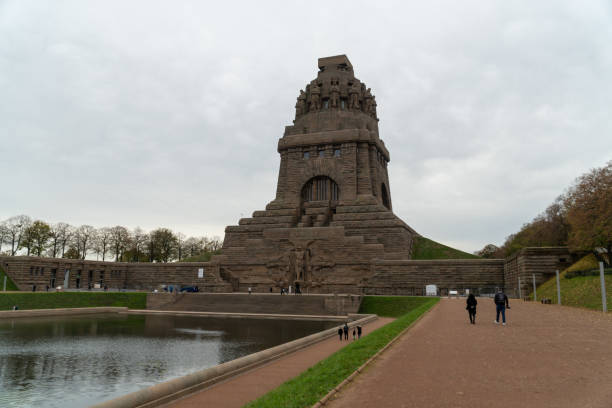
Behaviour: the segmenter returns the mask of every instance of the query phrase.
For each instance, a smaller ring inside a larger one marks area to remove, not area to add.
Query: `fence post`
[[[538,301],[537,300],[537,296],[536,281],[535,274],[532,274],[533,282],[533,286],[534,302]]]
[[[557,292],[558,304],[561,305],[561,298],[560,283],[559,274],[559,270],[556,270],[556,278]]]
[[[603,312],[607,312],[607,305],[606,292],[605,283],[604,270],[604,266],[603,262],[599,262],[600,276],[601,289],[602,299],[602,306]]]
[[[521,280],[519,275],[518,280],[518,289],[519,299],[522,299],[521,286]]]

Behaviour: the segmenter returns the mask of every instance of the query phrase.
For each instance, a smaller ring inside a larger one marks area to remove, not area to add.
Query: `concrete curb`
[[[434,306],[421,315],[413,322],[370,358],[358,368],[348,377],[339,384],[312,406],[312,408],[321,408],[325,406],[329,400],[357,377],[357,375],[361,374],[366,367],[372,363],[415,325],[419,321],[426,315],[436,308],[441,302],[437,302]]]
[[[9,311],[0,311],[0,318],[16,318],[33,317],[46,316],[69,315],[95,314],[104,313],[116,313],[127,312],[128,308],[126,307],[86,307],[84,308],[69,308],[47,309],[33,309]]]
[[[142,314],[161,315],[184,316],[212,317],[227,318],[245,318],[268,319],[304,320],[312,321],[313,320],[334,321],[343,322],[347,320],[347,316],[350,320],[363,315],[356,314],[349,314],[345,316],[331,315],[301,315],[279,314],[253,313],[218,312],[192,311],[155,310],[139,309],[130,309],[124,313],[131,314]]]
[[[130,408],[137,407],[146,408],[159,406],[180,398],[246,371],[318,342],[337,335],[337,328],[333,328],[255,353],[206,369],[202,370],[137,391],[92,406],[91,408]],[[349,323],[350,327],[367,323],[379,317],[375,315],[362,315],[361,319]]]

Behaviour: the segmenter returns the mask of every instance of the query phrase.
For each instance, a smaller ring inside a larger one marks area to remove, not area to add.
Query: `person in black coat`
[[[338,330],[339,340],[342,341],[343,332],[343,328],[342,327],[338,328]]]
[[[476,311],[477,301],[474,295],[475,294],[469,294],[469,295],[466,301],[466,310],[468,310],[469,317],[470,321],[471,324],[475,324]]]
[[[494,302],[496,306],[496,319],[494,322],[495,324],[499,324],[499,316],[501,312],[504,327],[506,324],[506,317],[505,313],[506,309],[510,309],[508,298],[501,288],[498,288],[496,293],[494,297]]]
[[[347,323],[346,322],[343,328],[344,336],[344,338],[345,340],[349,340],[348,339],[349,328]]]

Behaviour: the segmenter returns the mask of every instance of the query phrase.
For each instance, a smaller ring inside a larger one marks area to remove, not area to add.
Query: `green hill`
[[[11,279],[4,271],[1,266],[0,269],[0,292],[3,288],[4,282],[4,278],[6,275],[7,279],[6,290],[9,291],[18,291],[19,289],[16,285]]]
[[[593,254],[589,254],[578,261],[560,273],[561,298],[562,304],[575,307],[582,307],[597,310],[602,310],[601,298],[600,279],[598,269],[598,262]],[[555,304],[557,303],[556,282],[556,278],[554,277],[537,288],[537,295],[539,299],[548,298]],[[607,293],[607,298],[608,310],[612,309],[612,275],[606,270],[605,280]]]
[[[412,259],[417,260],[449,259],[480,259],[478,256],[455,249],[439,243],[424,237],[416,237],[413,248]]]

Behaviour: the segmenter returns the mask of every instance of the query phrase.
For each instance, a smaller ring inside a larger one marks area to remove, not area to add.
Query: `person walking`
[[[347,323],[346,322],[343,328],[344,335],[344,339],[347,340],[348,340],[348,336],[349,328]]]
[[[352,332],[353,336],[353,339],[355,342],[356,338],[356,329],[357,328],[353,327],[353,334]]]
[[[357,329],[358,339],[360,339],[362,334],[362,328],[361,326],[357,326]]]
[[[501,288],[498,288],[494,298],[494,302],[496,306],[496,319],[494,322],[495,324],[499,324],[499,316],[501,312],[502,318],[502,325],[506,326],[506,319],[505,314],[506,308],[510,309],[508,298]]]
[[[342,341],[343,332],[343,328],[342,327],[338,328],[338,330],[339,340]]]
[[[470,321],[471,324],[475,324],[476,311],[477,301],[474,295],[475,294],[469,294],[469,295],[466,301],[466,310],[468,310],[469,317]]]

